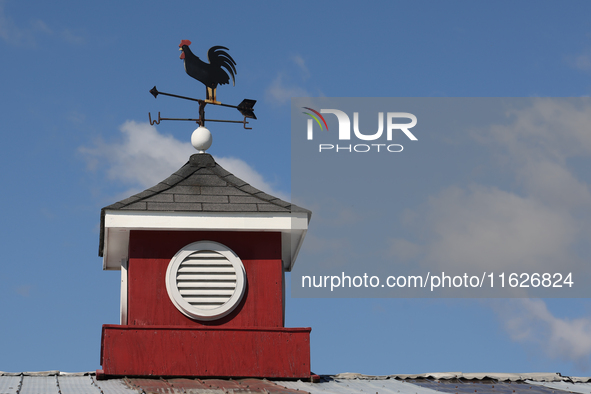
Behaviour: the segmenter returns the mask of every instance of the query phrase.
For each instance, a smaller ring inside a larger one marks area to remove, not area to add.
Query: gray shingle
[[[285,208],[288,208],[291,204],[280,199],[276,198],[273,198],[275,199],[269,201],[270,203],[278,205]]]
[[[172,186],[177,184],[178,183],[184,179],[174,174],[169,177],[161,182],[162,183]]]
[[[215,203],[228,204],[228,196],[218,195],[194,195],[174,194],[174,202],[196,202]]]
[[[261,199],[266,201],[270,201],[276,199],[278,199],[277,198],[261,191],[258,192],[253,194],[257,197]]]
[[[202,211],[202,203],[174,203],[152,202],[148,202],[147,209],[151,211],[172,211],[170,212],[179,211]]]
[[[244,185],[248,185],[246,182],[237,177],[233,175],[229,175],[225,177],[224,176],[224,180],[234,185],[235,186],[239,187]]]
[[[163,192],[163,193],[184,194],[190,194],[194,195],[197,194],[201,194],[201,187],[199,186],[185,186],[178,185],[171,187]]]
[[[216,165],[212,170],[215,174],[221,177],[225,177],[229,175],[233,175],[231,173],[225,170],[225,169],[218,165]]]
[[[189,160],[189,164],[196,167],[212,167],[216,166],[216,163],[211,155],[207,154],[195,154],[191,156]]]
[[[185,178],[189,176],[195,172],[196,170],[196,168],[192,166],[189,165],[189,163],[187,163],[177,171],[173,174],[183,178]]]
[[[168,194],[163,193],[159,194],[156,194],[149,197],[145,199],[145,201],[152,202],[174,202],[174,199],[172,194]]]
[[[148,189],[149,190],[156,192],[161,192],[170,188],[170,185],[164,184],[165,183],[160,183]]]
[[[120,202],[116,202],[116,203],[110,205],[103,208],[103,210],[106,209],[112,209],[117,210],[115,209],[120,209],[126,205]]]
[[[257,206],[259,212],[289,212],[289,209],[272,204],[268,203],[258,203]]]
[[[140,201],[141,202],[137,202],[124,206],[121,208],[119,209],[126,210],[145,210],[147,209],[146,202]]]
[[[141,198],[137,196],[139,195],[136,195],[132,196],[118,202],[124,205],[130,204],[139,200]]]
[[[194,173],[194,174],[201,175],[214,175],[219,177],[218,174],[217,176],[213,170],[215,168],[211,167],[199,167]]]
[[[153,195],[157,193],[153,191],[148,189],[149,190],[146,190],[133,196],[134,197],[139,200],[140,199],[148,197]],[[124,200],[120,202],[124,202],[126,200]]]
[[[227,182],[215,175],[211,174],[212,175],[206,174],[195,174],[179,182],[179,185],[186,186],[227,186]]]
[[[259,192],[261,191],[257,189],[248,184],[242,186],[240,186],[239,189],[245,192],[250,194],[254,194]]]
[[[245,195],[243,196],[229,196],[229,202],[232,203],[240,204],[249,203],[259,203],[263,202],[262,200],[257,198],[250,195]]]
[[[232,186],[219,187],[215,186],[202,186],[201,189],[201,194],[206,195],[226,195],[230,196],[233,195],[237,195],[248,196],[249,194],[242,191]]]
[[[257,204],[215,204],[203,203],[203,211],[220,212],[257,212]]]

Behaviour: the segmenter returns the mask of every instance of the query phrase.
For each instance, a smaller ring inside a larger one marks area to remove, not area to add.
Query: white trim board
[[[306,212],[294,212],[290,213],[276,212],[231,213],[221,212],[157,212],[105,210],[105,226],[104,233],[103,270],[120,270],[122,263],[128,259],[129,234],[131,230],[160,230],[183,231],[265,231],[282,233],[282,257],[284,269],[289,272],[292,268],[307,231],[309,219]]]

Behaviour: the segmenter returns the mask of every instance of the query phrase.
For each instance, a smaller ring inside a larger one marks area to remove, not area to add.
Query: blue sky
[[[181,39],[191,39],[193,51],[202,57],[212,45],[225,45],[237,63],[236,87],[220,87],[217,97],[224,102],[237,104],[244,98],[257,99],[255,129],[247,131],[236,125],[215,125],[212,153],[224,167],[269,193],[287,197],[290,192],[290,98],[296,96],[359,97],[579,97],[591,93],[591,29],[588,22],[591,5],[585,1],[405,2],[256,2],[240,3],[150,2],[21,2],[0,0],[0,30],[3,144],[1,148],[3,191],[2,262],[0,297],[2,308],[0,371],[48,370],[79,371],[99,368],[100,325],[119,322],[119,275],[103,271],[98,252],[99,208],[155,184],[182,165],[192,150],[188,143],[193,127],[188,123],[163,123],[155,128],[146,124],[148,111],[172,117],[194,116],[195,105],[164,97],[154,98],[147,92],[154,84],[162,91],[202,98],[204,87],[184,74],[177,47]],[[591,304],[585,299],[505,300],[437,299],[288,299],[286,326],[312,328],[312,369],[317,373],[357,372],[375,374],[445,371],[480,372],[518,372],[547,371],[573,375],[591,375]],[[588,192],[587,169],[589,150],[564,166]],[[233,110],[214,107],[207,116],[230,117]],[[589,205],[580,206],[582,217],[589,214]],[[510,190],[511,177],[499,182]]]

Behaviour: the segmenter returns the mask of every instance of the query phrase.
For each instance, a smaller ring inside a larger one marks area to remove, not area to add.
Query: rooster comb
[[[184,45],[190,46],[191,45],[191,41],[189,40],[181,40],[181,43],[180,41],[179,47],[182,47]]]

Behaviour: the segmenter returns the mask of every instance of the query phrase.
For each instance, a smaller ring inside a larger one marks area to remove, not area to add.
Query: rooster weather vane
[[[188,75],[202,83],[206,86],[206,97],[204,100],[167,93],[159,92],[155,86],[149,91],[156,99],[159,94],[198,102],[199,104],[199,119],[183,118],[162,118],[158,112],[158,119],[152,120],[150,112],[149,119],[151,125],[158,124],[163,120],[195,121],[201,127],[205,127],[205,121],[212,122],[242,123],[245,129],[253,129],[247,126],[247,118],[257,120],[253,110],[257,100],[245,99],[237,106],[225,104],[217,101],[216,90],[218,85],[229,84],[231,76],[233,85],[235,85],[236,63],[230,55],[226,52],[228,48],[221,46],[215,46],[210,48],[207,55],[209,63],[204,62],[190,51],[191,40],[182,40],[179,45],[179,50],[182,52],[179,58],[183,60],[185,70]],[[226,107],[235,108],[244,116],[244,120],[240,121],[234,120],[225,120],[205,119],[205,106],[209,104],[217,105]]]

